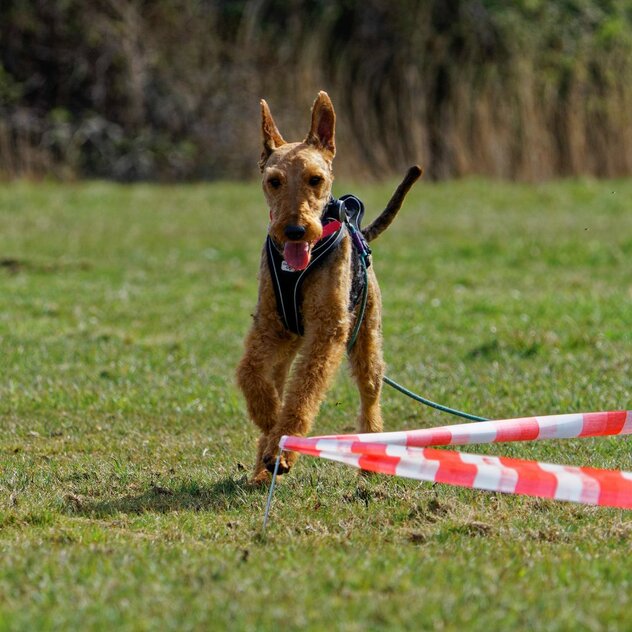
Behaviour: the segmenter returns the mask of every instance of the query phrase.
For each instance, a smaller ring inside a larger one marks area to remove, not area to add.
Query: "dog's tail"
[[[382,213],[366,228],[361,231],[368,243],[378,237],[392,222],[400,209],[405,197],[415,182],[419,179],[423,172],[421,167],[415,165],[410,168],[402,181],[393,194],[386,207]]]

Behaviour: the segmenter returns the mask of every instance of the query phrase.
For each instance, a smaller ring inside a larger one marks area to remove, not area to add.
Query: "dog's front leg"
[[[237,370],[237,381],[245,397],[250,417],[262,433],[258,441],[257,456],[252,478],[252,482],[263,482],[269,478],[262,459],[266,448],[268,435],[278,422],[280,418],[283,389],[282,379],[287,371],[287,366],[291,361],[296,345],[286,334],[275,334],[267,327],[255,322],[246,340],[245,346],[246,350]]]
[[[267,446],[262,459],[269,471],[273,471],[280,439],[284,435],[307,435],[316,416],[327,389],[345,353],[345,337],[324,342],[321,340],[305,341],[304,354],[298,359],[290,380],[286,385],[284,402],[279,421],[268,435]],[[287,473],[298,457],[294,452],[283,452],[279,470],[279,474]]]
[[[273,470],[278,450],[279,439],[284,435],[304,435],[308,433],[332,379],[344,356],[349,328],[349,316],[344,302],[342,309],[331,309],[306,326],[305,340],[301,352],[294,365],[290,379],[286,384],[282,408],[279,421],[270,432],[263,460],[269,471]],[[283,452],[280,463],[279,474],[287,473],[297,458],[296,453]]]

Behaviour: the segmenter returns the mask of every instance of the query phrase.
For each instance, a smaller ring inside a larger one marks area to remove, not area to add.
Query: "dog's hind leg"
[[[370,282],[365,313],[356,341],[349,354],[349,361],[352,374],[357,384],[360,396],[360,410],[358,418],[358,428],[361,433],[374,432],[382,432],[383,426],[380,405],[380,398],[384,366],[382,351],[381,320],[381,305],[380,290],[373,278]]]

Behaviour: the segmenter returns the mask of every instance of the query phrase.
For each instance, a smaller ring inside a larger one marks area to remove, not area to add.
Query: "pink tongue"
[[[309,245],[307,242],[287,242],[284,247],[284,251],[283,255],[286,262],[289,266],[296,270],[302,270],[306,268],[310,260]]]

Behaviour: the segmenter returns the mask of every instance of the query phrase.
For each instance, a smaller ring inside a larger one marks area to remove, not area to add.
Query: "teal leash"
[[[383,376],[383,382],[405,395],[418,402],[443,412],[464,418],[474,422],[488,421],[488,419],[442,405],[425,398],[407,389],[387,376]]]
[[[422,404],[440,411],[475,422],[488,421],[488,419],[483,417],[464,412],[432,401],[419,395],[399,384],[387,376],[383,376],[383,382],[408,397]],[[360,258],[363,271],[363,278],[364,284],[361,304],[356,322],[347,346],[347,352],[349,353],[355,344],[361,326],[364,318],[367,303],[368,293],[368,277],[366,256],[362,254]]]

